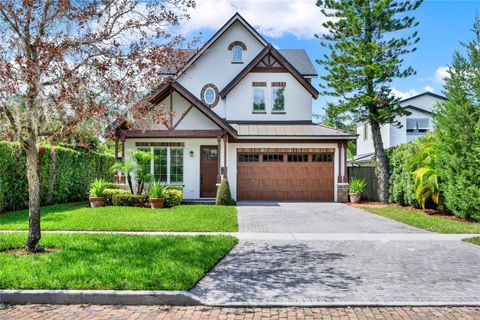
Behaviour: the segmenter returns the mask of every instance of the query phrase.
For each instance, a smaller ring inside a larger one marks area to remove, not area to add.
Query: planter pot
[[[103,197],[89,197],[89,200],[92,208],[101,207],[105,206],[104,205],[105,198]]]
[[[162,198],[150,198],[150,205],[152,209],[158,209],[163,208],[164,203],[164,199]]]
[[[361,199],[361,193],[349,193],[350,199],[352,203],[359,203]]]

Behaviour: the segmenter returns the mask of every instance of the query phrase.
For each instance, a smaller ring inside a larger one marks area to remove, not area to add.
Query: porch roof
[[[239,139],[244,138],[288,138],[292,139],[299,138],[330,139],[352,140],[357,139],[358,135],[354,133],[330,127],[324,125],[311,123],[309,124],[302,123],[296,124],[286,122],[284,123],[236,123],[230,125],[237,131]]]

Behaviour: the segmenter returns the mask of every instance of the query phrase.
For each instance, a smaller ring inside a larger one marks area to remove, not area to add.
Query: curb
[[[392,302],[370,301],[359,301],[329,302],[325,301],[307,302],[295,302],[281,301],[283,302],[265,301],[229,302],[220,303],[211,301],[206,301],[187,291],[144,291],[122,290],[0,290],[0,304],[45,304],[60,305],[81,304],[104,305],[160,305],[185,306],[234,307],[238,308],[255,307],[322,307],[326,308],[345,307],[480,307],[480,301],[447,302],[396,301]]]
[[[161,291],[97,290],[0,290],[0,304],[52,304],[57,305],[80,304],[109,305],[166,305],[185,306],[202,305],[206,302],[186,291]]]

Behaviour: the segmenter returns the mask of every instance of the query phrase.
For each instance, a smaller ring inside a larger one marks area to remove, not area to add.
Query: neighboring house
[[[170,184],[183,185],[184,199],[215,198],[217,186],[223,177],[228,177],[233,197],[238,200],[311,201],[346,201],[348,185],[346,166],[346,147],[348,140],[357,139],[356,134],[312,123],[312,101],[317,98],[318,92],[312,85],[310,80],[318,75],[304,49],[276,49],[237,13],[199,50],[189,58],[185,66],[173,75],[174,80],[163,83],[146,98],[153,103],[172,111],[173,115],[167,125],[157,125],[129,130],[121,126],[117,128],[117,140],[123,141],[121,155],[128,158],[130,151],[138,149],[150,151],[157,157],[149,164],[153,176]]]
[[[398,127],[391,124],[384,125],[381,129],[383,144],[385,149],[409,142],[418,137],[426,135],[426,133],[433,130],[433,125],[432,110],[436,103],[447,98],[430,92],[424,92],[424,93],[402,100],[398,103],[412,114],[396,118],[402,126]],[[374,152],[374,148],[371,130],[370,126],[366,124],[361,124],[357,126],[358,141],[357,139],[357,154],[355,157],[355,163],[367,163],[371,162]]]

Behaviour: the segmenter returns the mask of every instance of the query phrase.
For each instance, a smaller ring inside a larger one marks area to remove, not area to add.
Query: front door
[[[200,174],[200,197],[215,197],[217,188],[216,186],[217,180],[219,160],[218,157],[218,150],[217,146],[201,146]]]

